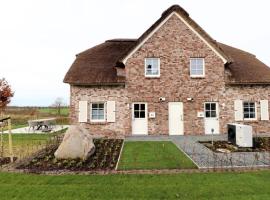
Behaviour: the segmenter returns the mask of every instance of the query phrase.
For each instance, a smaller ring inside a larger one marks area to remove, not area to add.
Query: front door
[[[147,103],[133,103],[132,106],[132,134],[135,135],[146,135],[148,134],[147,111]]]
[[[219,134],[219,118],[218,103],[216,102],[206,102],[204,105],[204,111],[205,129],[205,134],[212,134],[213,131],[213,134]]]
[[[169,135],[183,135],[183,103],[181,102],[169,102]]]

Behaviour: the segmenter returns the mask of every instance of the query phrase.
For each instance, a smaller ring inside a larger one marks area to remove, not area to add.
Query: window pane
[[[145,118],[145,111],[141,111],[140,114],[140,118]]]
[[[249,118],[249,114],[248,113],[244,113],[244,118]]]
[[[140,110],[145,110],[145,104],[140,104]]]
[[[92,104],[92,109],[93,109],[98,107],[98,104]]]
[[[210,111],[206,111],[205,113],[205,117],[208,118],[210,117]]]
[[[250,118],[255,118],[255,113],[250,113]]]
[[[104,115],[104,110],[98,110],[98,115]]]
[[[103,103],[98,105],[100,109],[101,108],[104,108],[104,104]]]
[[[245,107],[249,107],[249,103],[245,102],[244,102],[243,106]]]
[[[211,117],[216,117],[216,111],[211,111]]]
[[[201,69],[202,70],[197,70],[197,75],[203,75],[203,70]]]
[[[196,66],[196,59],[192,59],[191,58],[190,63],[192,67]]]
[[[98,115],[98,110],[92,110],[92,115]]]
[[[96,115],[92,115],[92,119],[95,120],[99,119],[98,118],[98,116]]]
[[[210,104],[208,102],[206,105],[205,103],[205,108],[206,110],[210,110]]]
[[[104,119],[104,115],[100,115],[99,114],[98,119],[103,120]]]
[[[216,108],[216,103],[211,103],[211,110],[214,110],[215,112]]]
[[[244,112],[248,112],[247,113],[249,112],[249,108],[244,108]]]
[[[134,118],[139,118],[139,111],[134,111]]]
[[[139,110],[139,104],[134,104],[134,110]]]

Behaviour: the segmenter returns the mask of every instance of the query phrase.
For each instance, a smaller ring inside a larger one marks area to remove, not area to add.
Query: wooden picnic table
[[[42,119],[30,120],[28,121],[29,127],[29,129],[32,128],[35,130],[42,130],[43,126],[44,127],[43,131],[51,130],[52,128],[56,123],[56,118],[45,118],[47,119]]]

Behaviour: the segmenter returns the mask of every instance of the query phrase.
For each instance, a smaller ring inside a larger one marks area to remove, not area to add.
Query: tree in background
[[[65,104],[63,98],[59,97],[58,98],[57,97],[55,101],[52,105],[52,107],[56,108],[57,110],[58,115],[61,115],[61,109],[65,106],[67,105]]]
[[[11,88],[11,87],[8,83],[3,77],[1,80],[0,78],[0,113],[6,108],[7,104],[9,104],[11,100],[11,99],[14,95],[14,93]]]

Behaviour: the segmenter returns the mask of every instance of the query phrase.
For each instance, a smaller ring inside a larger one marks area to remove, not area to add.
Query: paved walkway
[[[212,136],[132,136],[125,139],[127,141],[171,141],[190,158],[191,158],[196,165],[201,169],[208,168],[228,168],[251,167],[270,167],[270,152],[245,152],[223,153],[215,153],[197,141],[210,141]],[[224,135],[216,135],[212,138],[216,141],[221,140],[227,140],[227,135],[223,134]]]
[[[29,127],[25,127],[14,129],[11,130],[12,134],[34,134],[32,133],[38,134],[42,134],[53,133],[64,129],[69,127],[69,125],[56,125],[51,132],[43,132],[40,130],[36,131],[38,130],[29,129]],[[8,131],[4,131],[4,133],[8,133]]]

